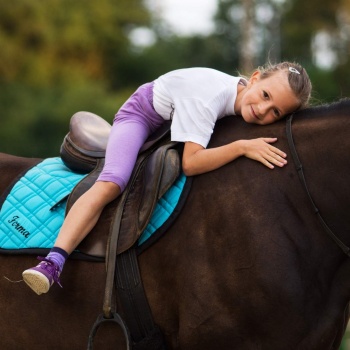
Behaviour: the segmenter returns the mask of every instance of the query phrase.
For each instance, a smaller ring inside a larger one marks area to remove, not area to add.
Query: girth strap
[[[164,349],[164,343],[162,334],[158,326],[154,323],[151,310],[148,303],[144,290],[139,270],[137,256],[135,246],[127,251],[117,256],[116,284],[117,292],[123,311],[124,317],[130,331],[131,338],[135,344],[132,349],[145,349],[160,350]]]
[[[315,204],[313,199],[310,193],[308,188],[303,170],[303,167],[300,161],[296,150],[295,145],[292,134],[292,124],[293,114],[287,118],[286,130],[287,128],[287,139],[296,168],[299,178],[306,192],[314,211],[326,233],[330,236],[348,257],[350,257],[350,248],[343,243],[332,231],[324,220],[319,210]]]

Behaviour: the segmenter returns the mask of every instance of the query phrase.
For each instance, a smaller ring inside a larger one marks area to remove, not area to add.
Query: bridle
[[[317,207],[311,195],[307,185],[303,170],[303,167],[299,159],[293,139],[292,132],[292,124],[293,114],[287,118],[286,127],[287,138],[290,150],[291,150],[292,157],[294,161],[299,178],[304,188],[311,203],[313,209],[323,227],[326,232],[335,242],[342,250],[350,258],[350,248],[343,243],[337,236],[329,227],[324,220]]]

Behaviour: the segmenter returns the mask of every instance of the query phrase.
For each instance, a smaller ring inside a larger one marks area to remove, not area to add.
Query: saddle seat
[[[176,180],[180,172],[180,157],[176,148],[177,143],[169,141],[170,122],[165,122],[146,142],[140,151],[138,160],[126,190],[127,196],[125,201],[120,201],[120,197],[108,204],[105,208],[95,226],[89,234],[76,249],[81,253],[105,259],[108,240],[112,230],[115,229],[115,217],[121,215],[117,253],[119,254],[130,248],[137,240],[147,225],[157,202]],[[72,116],[70,123],[70,131],[65,137],[60,151],[62,160],[70,168],[75,171],[89,173],[73,190],[68,199],[66,213],[70,210],[75,201],[93,185],[101,172],[104,164],[105,151],[110,131],[111,125],[100,117],[90,112],[78,112]]]
[[[105,152],[111,128],[110,124],[102,118],[90,112],[78,112],[71,117],[70,124],[70,131],[65,137],[60,150],[61,158],[69,168],[75,171],[84,173],[92,171],[96,166],[97,160],[105,157]]]

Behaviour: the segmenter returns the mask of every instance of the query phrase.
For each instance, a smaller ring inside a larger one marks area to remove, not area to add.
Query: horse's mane
[[[210,147],[217,147],[235,140],[245,138],[254,138],[261,137],[262,134],[268,134],[273,135],[277,134],[282,130],[285,132],[286,119],[284,118],[275,123],[263,126],[263,131],[258,125],[247,123],[240,116],[231,116],[233,117],[220,119],[216,124],[210,143]],[[340,117],[347,121],[350,114],[350,98],[345,98],[338,101],[327,104],[322,104],[317,106],[313,106],[293,113],[294,121],[313,121],[312,128],[316,125],[319,125],[319,120],[329,121],[330,119],[339,120],[332,117]]]
[[[303,116],[308,117],[327,115],[336,113],[337,114],[344,113],[349,114],[350,110],[350,98],[344,98],[337,101],[331,103],[323,104],[316,106],[312,106],[308,108],[299,111],[293,114],[298,118]]]

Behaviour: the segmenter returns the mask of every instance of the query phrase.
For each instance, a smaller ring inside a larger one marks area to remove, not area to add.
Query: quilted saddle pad
[[[76,173],[66,167],[60,158],[55,158],[48,158],[31,169],[16,183],[5,200],[0,210],[0,252],[18,252],[25,253],[27,249],[35,250],[40,249],[49,249],[53,246],[64,220],[67,201],[69,195],[77,183],[87,175]],[[149,223],[139,240],[138,244],[141,245],[147,241],[169,218],[178,204],[187,178],[182,173],[177,180],[158,202],[155,208]]]
[[[64,219],[65,213],[66,203],[68,196],[76,184],[86,175],[75,173],[65,166],[61,159],[57,157],[47,159],[30,169],[14,186],[2,205],[0,212],[0,247],[4,249],[45,248],[52,247]]]

